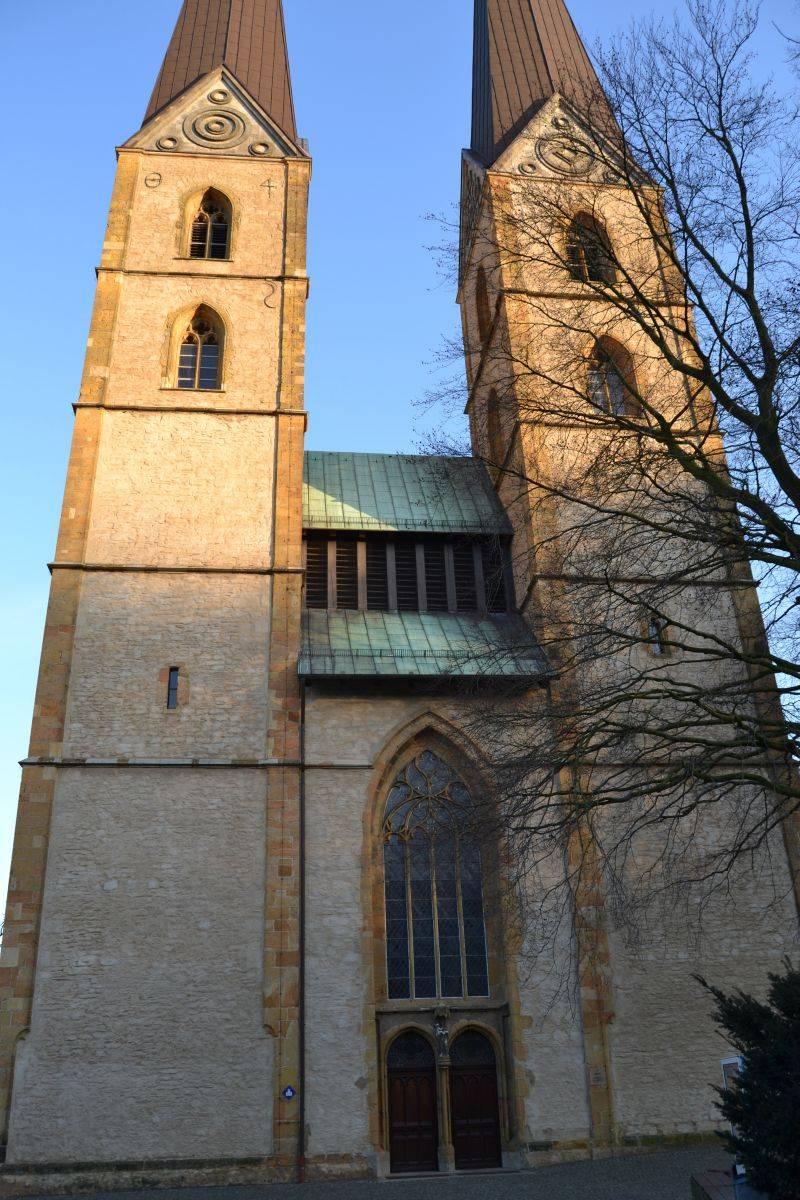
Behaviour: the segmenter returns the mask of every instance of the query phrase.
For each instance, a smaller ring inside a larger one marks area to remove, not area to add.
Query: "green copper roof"
[[[511,533],[508,521],[483,464],[472,458],[316,452],[306,452],[305,459],[304,503],[304,527],[311,529],[344,529],[382,532],[407,531],[482,533]]]
[[[535,678],[548,674],[547,663],[530,630],[521,618],[515,615],[487,616],[457,614],[306,610],[303,620],[303,639],[298,672],[303,676],[354,677],[395,677],[470,676]]]

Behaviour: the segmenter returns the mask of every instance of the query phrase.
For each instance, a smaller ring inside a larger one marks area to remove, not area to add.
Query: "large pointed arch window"
[[[189,252],[191,258],[226,259],[229,254],[231,219],[232,212],[230,202],[223,194],[210,188],[204,195],[199,207],[192,220]]]
[[[572,220],[567,237],[567,259],[570,271],[574,278],[587,282],[614,283],[616,279],[616,272],[613,250],[607,233],[603,225],[595,218],[587,213],[579,213]]]
[[[396,777],[386,804],[383,829],[384,849],[388,992],[390,999],[457,998],[489,995],[481,852],[471,828],[472,800],[465,783],[445,761],[428,749],[413,759]]]
[[[204,390],[218,390],[221,385],[222,359],[224,338],[222,323],[217,314],[205,306],[200,306],[182,333],[178,355],[177,387],[181,389]]]

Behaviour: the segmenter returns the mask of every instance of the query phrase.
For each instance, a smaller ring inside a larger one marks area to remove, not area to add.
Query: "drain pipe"
[[[300,680],[300,752],[299,805],[299,991],[298,999],[299,1053],[299,1125],[297,1171],[298,1184],[306,1181],[306,1012],[305,990],[306,970],[306,843],[305,839],[306,819],[306,681],[304,675]]]

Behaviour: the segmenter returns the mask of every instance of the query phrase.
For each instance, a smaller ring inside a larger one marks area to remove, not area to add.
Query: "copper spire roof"
[[[179,17],[145,116],[147,121],[199,78],[223,64],[287,135],[297,138],[284,21],[281,0],[184,0]]]
[[[596,74],[563,0],[475,0],[475,37],[473,71],[472,149],[487,165],[492,163],[527,123],[542,102],[557,92],[582,109],[599,103],[606,110],[601,118],[607,119],[606,101]]]

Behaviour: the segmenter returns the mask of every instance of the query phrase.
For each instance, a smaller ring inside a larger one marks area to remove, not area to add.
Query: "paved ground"
[[[344,1182],[300,1185],[277,1185],[267,1188],[241,1187],[148,1190],[95,1195],[87,1200],[262,1200],[271,1195],[272,1200],[447,1200],[690,1200],[690,1176],[695,1172],[727,1165],[728,1160],[723,1152],[713,1147],[700,1147],[563,1165],[516,1173],[490,1173],[456,1177],[395,1179],[381,1182]]]

